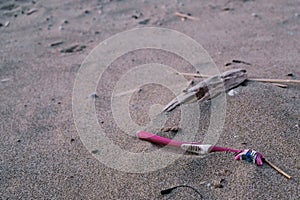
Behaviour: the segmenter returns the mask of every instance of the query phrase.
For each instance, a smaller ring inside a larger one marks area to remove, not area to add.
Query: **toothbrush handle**
[[[180,148],[182,144],[185,144],[182,142],[180,142],[166,138],[160,136],[144,131],[138,131],[137,133],[137,137],[142,140],[148,141],[156,144],[163,145],[167,145],[176,147]]]

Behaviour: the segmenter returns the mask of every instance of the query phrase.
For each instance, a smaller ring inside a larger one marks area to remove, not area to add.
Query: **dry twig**
[[[278,167],[265,158],[263,158],[263,161],[269,165],[273,168],[278,172],[286,177],[286,178],[291,179],[291,176],[286,173]]]
[[[178,12],[176,12],[175,15],[184,19],[197,20],[199,20],[199,18],[195,17],[185,14]]]

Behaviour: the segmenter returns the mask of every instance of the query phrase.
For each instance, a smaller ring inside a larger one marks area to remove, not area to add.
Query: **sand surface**
[[[0,1],[0,199],[200,199],[199,195],[189,188],[179,188],[167,195],[161,195],[160,190],[184,184],[194,187],[199,191],[204,199],[298,199],[300,195],[300,162],[299,157],[300,125],[300,85],[289,84],[287,89],[265,83],[249,82],[244,86],[237,87],[235,96],[226,95],[226,120],[217,144],[240,149],[254,148],[293,177],[290,181],[266,165],[260,167],[244,162],[233,161],[233,154],[214,153],[202,158],[186,154],[164,168],[149,173],[130,173],[110,168],[95,158],[83,143],[76,129],[72,111],[72,94],[76,76],[81,64],[89,53],[101,42],[115,34],[138,27],[159,27],[177,30],[189,36],[201,44],[207,51],[221,71],[233,68],[245,68],[251,77],[290,79],[300,79],[300,2],[296,0],[253,1],[238,0],[186,1],[169,0],[165,1],[85,1],[81,0],[49,1]],[[159,147],[137,139],[133,136],[125,134],[114,121],[111,109],[111,96],[114,86],[126,70],[138,65],[155,62],[171,66],[180,71],[194,72],[187,62],[169,53],[148,49],[130,53],[113,62],[98,85],[95,103],[98,119],[107,136],[122,149],[132,152],[155,152]],[[166,104],[175,96],[169,91],[156,85],[146,85],[138,92],[133,93],[129,107],[132,118],[139,124],[147,124],[151,118],[147,114],[152,104]],[[199,134],[196,139],[201,141],[209,124],[211,102],[200,103]],[[189,13],[200,20],[182,20],[173,14],[177,12]],[[224,65],[234,59],[246,61],[252,65],[240,64]],[[176,110],[167,123],[174,126],[178,121]],[[222,188],[214,188],[214,181],[222,180]],[[171,137],[173,133],[159,133],[159,126],[155,133]],[[186,134],[190,130],[181,130],[176,134]],[[68,48],[78,45],[70,53]]]

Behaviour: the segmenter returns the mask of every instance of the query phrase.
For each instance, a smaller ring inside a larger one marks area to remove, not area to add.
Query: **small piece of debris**
[[[92,150],[91,153],[95,154],[99,152],[98,150]]]
[[[184,13],[177,12],[176,11],[175,16],[180,17],[182,21],[185,21],[186,19],[195,20],[199,20],[199,18],[195,17],[192,16],[191,13],[184,14]]]
[[[170,130],[174,132],[178,132],[179,128],[178,126],[173,126],[173,128],[172,126]]]
[[[81,51],[87,47],[84,45],[75,45],[70,47],[60,50],[62,51],[59,52],[64,53],[70,53],[77,52]]]
[[[238,94],[239,93],[235,90],[233,89],[229,91],[228,94],[230,96],[234,96]]]
[[[160,130],[163,132],[170,132],[168,131],[178,132],[179,128],[178,126],[173,126],[171,127],[164,127]]]
[[[22,141],[19,139],[16,141],[19,143]]]
[[[226,7],[221,10],[223,11],[231,11],[235,9],[228,7]]]
[[[38,11],[39,10],[34,8],[29,10],[25,13],[28,15],[30,15]]]
[[[160,131],[165,132],[169,132],[171,129],[171,127],[164,127],[160,129],[162,130]]]
[[[6,21],[4,24],[4,27],[8,27],[10,25],[10,21]]]
[[[221,180],[216,180],[213,182],[214,188],[223,188],[224,186],[223,187],[222,182],[225,180],[223,179],[219,179]]]
[[[228,66],[232,64],[230,61],[229,63],[225,63],[225,66]]]
[[[288,86],[283,84],[275,83],[271,83],[274,85],[278,87],[285,88],[289,87]]]
[[[292,77],[295,75],[293,73],[289,73],[288,75],[287,73],[287,76]]]
[[[100,97],[96,94],[98,93],[94,93],[90,94],[90,97],[92,98],[96,98]]]
[[[85,10],[84,12],[85,14],[89,14],[91,12],[89,10]]]
[[[74,137],[73,139],[72,137],[70,141],[71,143],[75,141]]]
[[[147,19],[143,20],[139,22],[138,23],[138,24],[145,25],[149,23],[150,19]]]
[[[166,195],[171,193],[174,189],[186,187],[186,188],[190,188],[191,189],[199,195],[201,199],[203,198],[202,194],[195,188],[191,186],[187,185],[180,185],[170,188],[162,190],[161,189],[161,193],[160,191],[161,195]]]
[[[59,41],[52,43],[48,46],[53,47],[58,46],[64,43],[62,42],[64,41]]]
[[[243,142],[240,144],[244,145],[247,145],[247,142]]]
[[[134,12],[136,13],[131,16],[133,19],[138,19],[142,17],[143,15],[143,13],[136,11]]]
[[[250,65],[252,64],[244,61],[238,60],[232,60],[233,63],[239,63],[249,65]]]
[[[1,82],[2,83],[7,82],[11,80],[10,78],[4,78],[6,79],[2,79]]]
[[[136,15],[132,15],[131,17],[135,19],[136,19],[140,18]]]

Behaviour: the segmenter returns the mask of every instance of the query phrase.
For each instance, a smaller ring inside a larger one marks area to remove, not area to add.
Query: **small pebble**
[[[230,96],[234,96],[238,94],[239,93],[235,90],[233,89],[229,91],[228,94]]]
[[[99,152],[98,150],[92,150],[91,153],[95,154]]]
[[[96,98],[100,97],[96,94],[98,93],[94,93],[90,94],[90,97],[92,98]]]

